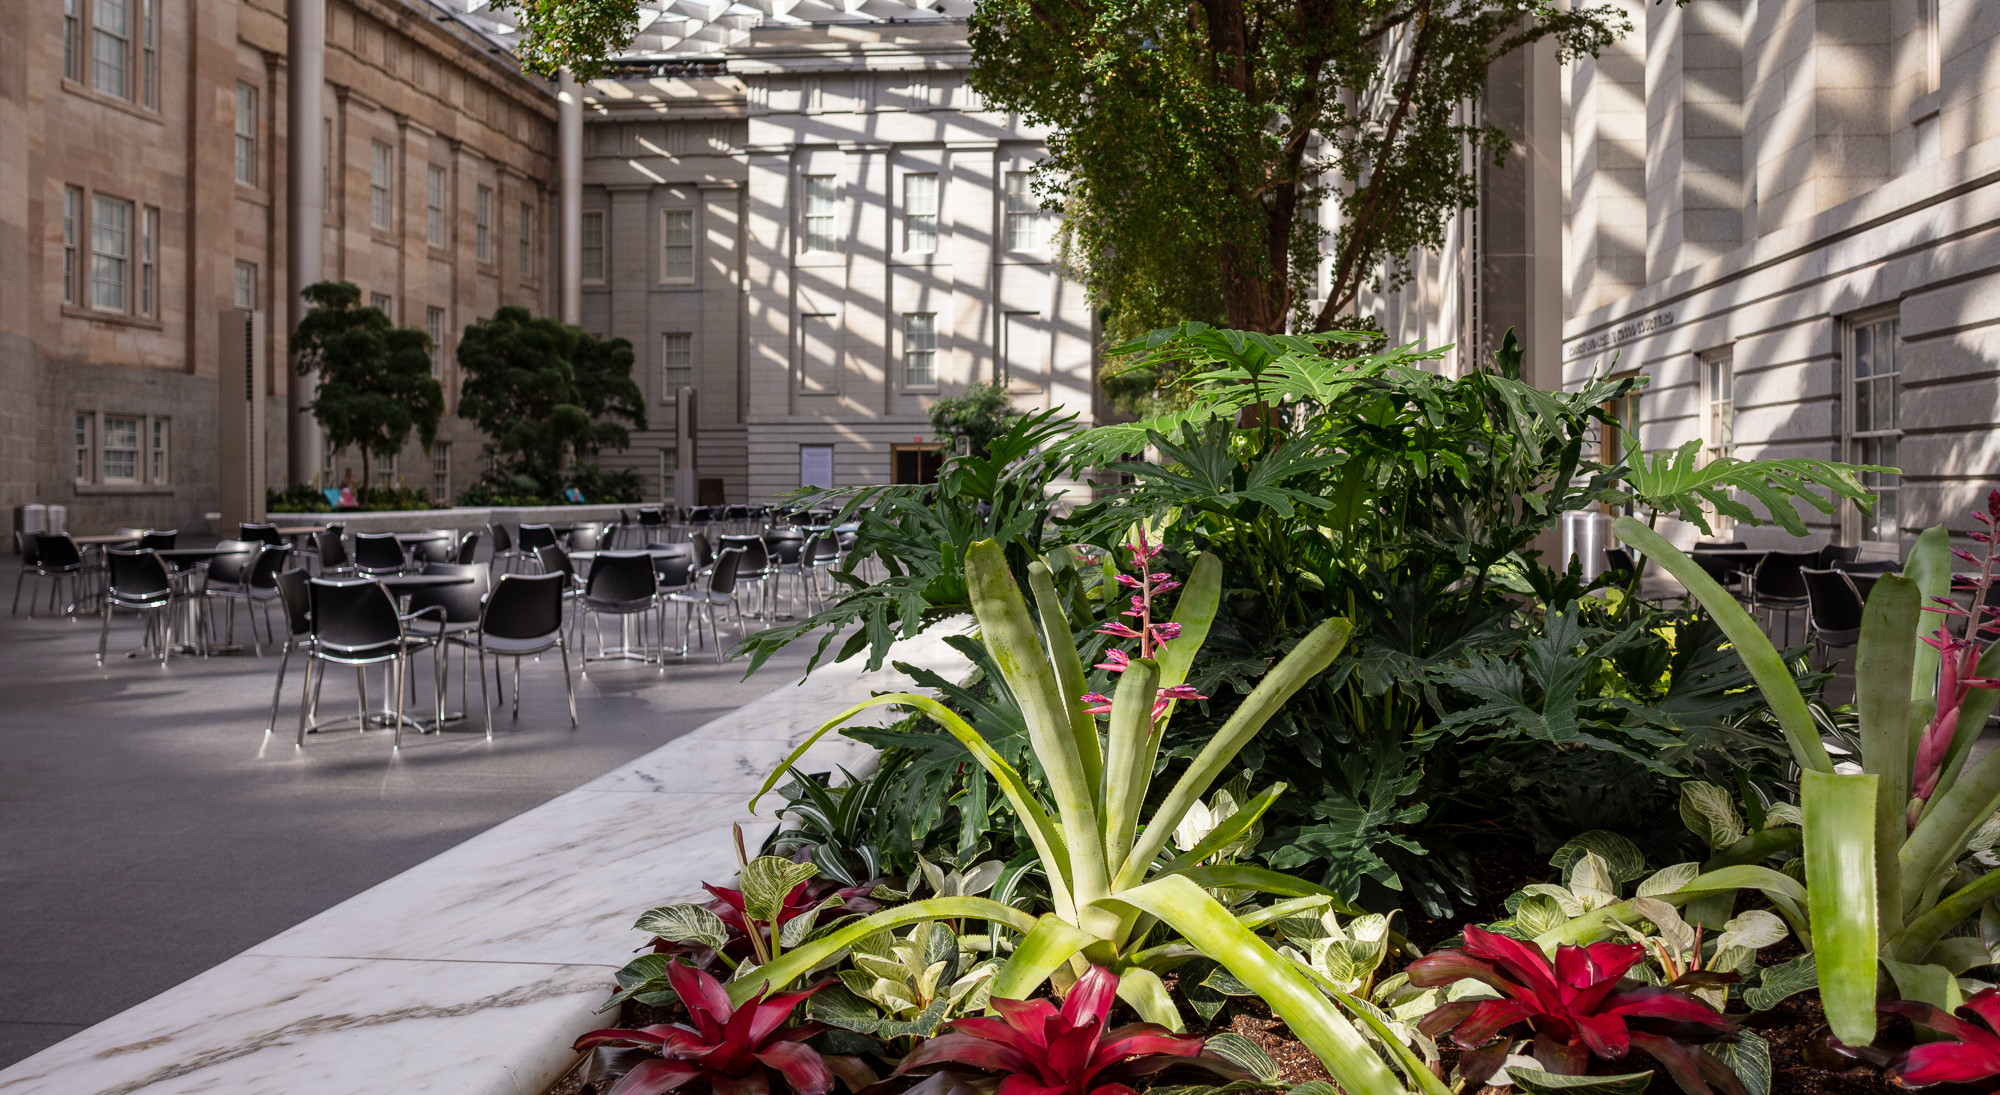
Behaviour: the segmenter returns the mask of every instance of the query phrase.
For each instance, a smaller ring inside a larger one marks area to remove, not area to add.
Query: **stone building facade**
[[[1710,455],[1836,459],[1902,468],[1876,482],[1883,502],[1872,518],[1851,507],[1831,519],[1808,513],[1816,538],[1893,553],[1920,529],[1942,522],[1963,530],[1966,511],[2000,480],[2000,124],[2000,6],[1981,0],[1707,0],[1684,6],[1621,0],[1640,33],[1568,71],[1565,155],[1569,171],[1563,376],[1573,386],[1596,371],[1639,372],[1651,379],[1635,407],[1621,408],[1648,451],[1702,438]],[[1741,538],[1763,546],[1785,538],[1775,529],[1739,529]]]
[[[285,480],[286,270],[286,34],[283,0],[0,0],[0,178],[0,521],[26,501],[66,505],[71,529],[96,533],[123,524],[195,529],[216,505],[219,315],[244,307],[267,314],[268,448],[275,485]],[[322,277],[353,281],[397,322],[439,335],[438,367],[449,393],[458,387],[449,347],[460,327],[506,303],[553,310],[554,100],[547,83],[528,79],[485,39],[426,5],[387,0],[332,0],[327,4],[326,90],[320,139],[328,145]],[[436,458],[411,445],[393,471],[406,485],[459,490],[477,476],[477,434],[449,414]],[[335,483],[360,469],[351,452],[324,471]]]
[[[583,325],[594,332],[628,337],[636,347],[653,426],[605,464],[632,468],[648,481],[648,497],[672,497],[673,470],[689,457],[675,446],[676,394],[685,385],[697,392],[695,467],[702,478],[719,478],[728,501],[768,501],[828,476],[834,485],[888,482],[917,473],[934,446],[927,416],[932,403],[982,381],[1003,381],[1018,408],[1063,407],[1094,423],[1094,325],[1083,287],[1054,264],[1056,223],[1028,190],[1029,171],[1043,151],[1040,137],[1007,114],[986,109],[965,81],[969,56],[960,19],[759,26],[726,52],[723,63],[679,63],[595,83],[587,97],[582,242]]]

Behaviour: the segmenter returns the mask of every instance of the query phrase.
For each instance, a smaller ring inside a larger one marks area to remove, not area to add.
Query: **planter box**
[[[477,530],[496,522],[512,527],[524,523],[562,523],[596,521],[618,521],[621,511],[630,512],[650,503],[614,503],[529,507],[454,507],[442,509],[402,511],[351,511],[300,513],[271,513],[267,519],[281,525],[296,521],[302,524],[344,522],[348,532],[411,532],[432,529]]]

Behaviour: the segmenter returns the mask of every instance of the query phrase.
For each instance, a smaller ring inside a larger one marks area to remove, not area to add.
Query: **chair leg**
[[[365,668],[358,665],[355,668],[359,700],[360,720],[360,732],[365,733],[370,714],[368,706],[367,693],[367,683],[365,677]]]
[[[282,688],[293,643],[288,637],[282,648],[280,665],[274,690],[273,703],[265,731],[267,735],[273,731],[282,695]]]
[[[517,721],[521,688],[520,682],[521,666],[521,658],[517,655],[514,659],[513,685],[515,690],[512,704],[511,717]]]
[[[17,582],[10,615],[18,615],[20,594],[24,580],[28,572],[24,569],[17,573]],[[30,597],[30,612],[32,616],[34,598]]]
[[[100,634],[100,640],[97,651],[96,660],[97,666],[103,666],[107,643],[111,611],[111,605],[107,597],[102,608],[102,624]]]
[[[708,613],[711,637],[713,641],[717,663],[720,664],[723,660],[722,647],[720,639],[719,625],[717,621],[714,604],[709,604]]]
[[[565,683],[571,720],[573,729],[577,728],[578,722],[573,679],[570,670],[570,664],[567,655],[567,647],[558,639],[557,644],[562,659],[565,677]]]
[[[394,711],[394,736],[392,742],[392,751],[399,751],[403,728],[404,706],[403,691],[404,677],[408,675],[405,668],[409,658],[407,652],[401,652],[389,664],[396,696]]]
[[[492,740],[493,732],[492,693],[486,688],[486,653],[482,646],[477,652],[481,670],[481,692],[486,718],[486,740]]]
[[[316,691],[314,687],[315,667],[316,660],[309,651],[303,669],[301,702],[296,747],[302,749],[307,728],[309,710],[316,715]]]

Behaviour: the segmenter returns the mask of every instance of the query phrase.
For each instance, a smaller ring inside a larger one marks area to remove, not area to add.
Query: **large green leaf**
[[[1761,1036],[1746,1028],[1740,1028],[1733,1037],[1708,1044],[1704,1050],[1729,1067],[1742,1083],[1747,1095],[1771,1095],[1772,1077],[1772,1065],[1769,1045]]]
[[[1754,1011],[1770,1010],[1792,995],[1816,987],[1818,979],[1814,956],[1810,952],[1786,962],[1763,968],[1758,983],[1744,989],[1744,1003]]]
[[[633,928],[674,942],[691,942],[720,952],[729,942],[729,928],[714,912],[702,905],[678,904],[655,908],[641,915]]]
[[[1771,519],[1799,538],[1809,534],[1793,502],[1802,500],[1824,514],[1834,514],[1838,504],[1833,497],[1850,499],[1865,509],[1872,508],[1873,497],[1859,481],[1860,472],[1890,472],[1895,469],[1853,466],[1811,459],[1745,460],[1727,456],[1704,461],[1701,440],[1696,439],[1675,449],[1633,454],[1623,477],[1637,498],[1647,509],[1676,516],[1712,534],[1704,512],[1710,510],[1751,526],[1762,523],[1755,513],[1732,496],[1737,492],[1751,495],[1763,504]]]
[[[1805,858],[1815,956],[1822,1002],[1833,1034],[1848,1046],[1868,1046],[1875,1038],[1878,936],[1874,821],[1879,782],[1874,775],[1806,772],[1801,784]]]
[[[1055,971],[1087,946],[1096,941],[1095,937],[1052,914],[1042,916],[1017,944],[1013,953],[1001,968],[993,983],[991,996],[1009,999],[1026,999]]]
[[[739,1005],[768,985],[771,991],[779,991],[821,966],[858,941],[876,933],[929,920],[968,919],[992,921],[1026,934],[1038,925],[1034,916],[1008,905],[983,897],[944,897],[917,901],[883,910],[807,942],[764,965],[745,971],[727,985],[732,1000]]]
[[[770,923],[777,921],[791,890],[817,873],[817,868],[809,863],[796,863],[782,857],[760,856],[750,861],[743,869],[739,885],[743,896],[745,918]]]
[[[1863,769],[1880,780],[1874,819],[1875,862],[1877,871],[1878,930],[1886,936],[1900,931],[1904,913],[1899,854],[1908,831],[1905,808],[1911,792],[1911,683],[1917,644],[1913,638],[1920,615],[1918,584],[1912,580],[1891,575],[1879,578],[1865,606],[1855,661],[1856,706],[1859,710]]]

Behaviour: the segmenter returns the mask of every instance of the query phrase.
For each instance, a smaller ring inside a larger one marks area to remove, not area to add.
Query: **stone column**
[[[571,73],[566,69],[560,73],[558,87],[558,185],[560,220],[559,238],[559,318],[564,324],[580,325],[582,321],[581,275],[582,171],[582,92]]]
[[[288,0],[288,55],[289,74],[287,159],[288,331],[295,331],[308,310],[300,291],[321,279],[325,196],[323,190],[322,100],[324,79],[325,0]],[[288,484],[313,483],[321,466],[321,444],[319,427],[306,408],[313,396],[313,380],[289,372],[287,379]]]

